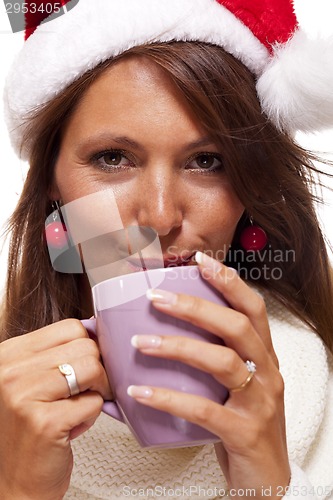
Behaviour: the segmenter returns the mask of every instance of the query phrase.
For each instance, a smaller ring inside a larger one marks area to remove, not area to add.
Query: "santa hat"
[[[17,153],[24,159],[29,158],[29,146],[21,151],[21,143],[28,117],[35,109],[51,100],[82,75],[110,57],[117,55],[136,45],[155,42],[180,41],[201,41],[221,46],[248,67],[257,78],[257,92],[263,111],[279,130],[292,134],[298,130],[310,132],[333,126],[333,39],[310,39],[299,29],[291,0],[86,0],[38,1],[33,3],[39,5],[54,3],[54,9],[58,10],[60,4],[74,7],[65,14],[49,20],[45,8],[44,15],[32,16],[32,10],[26,15],[27,27],[25,44],[15,61],[6,82],[4,97],[5,101],[5,114],[13,145]]]

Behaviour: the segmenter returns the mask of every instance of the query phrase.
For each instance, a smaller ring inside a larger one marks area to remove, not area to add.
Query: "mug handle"
[[[125,423],[124,419],[120,410],[116,402],[112,401],[105,401],[102,408],[102,411],[112,417],[121,422]],[[96,331],[96,319],[90,319],[88,320],[81,320],[81,322],[86,329],[90,337],[94,340],[97,338]]]

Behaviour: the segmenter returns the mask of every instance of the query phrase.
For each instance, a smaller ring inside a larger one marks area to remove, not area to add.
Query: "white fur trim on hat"
[[[261,101],[262,109],[280,130],[310,132],[332,127],[333,123],[333,38],[326,39],[318,38],[309,40],[303,31],[297,31],[285,46],[277,46],[273,58],[257,82],[257,91]]]

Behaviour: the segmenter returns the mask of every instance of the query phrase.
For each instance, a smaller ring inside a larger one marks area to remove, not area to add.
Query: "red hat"
[[[20,148],[26,119],[33,110],[51,100],[76,79],[108,58],[119,54],[136,45],[158,41],[165,42],[173,40],[200,41],[221,46],[248,67],[257,78],[257,92],[263,110],[278,129],[293,134],[296,130],[311,131],[333,126],[333,39],[310,39],[299,29],[291,0],[78,0],[75,6],[68,13],[38,25],[47,15],[34,17],[31,13],[27,15],[26,43],[17,58],[7,79],[5,90],[5,112],[13,146],[23,159],[29,158],[29,146],[21,152]],[[74,4],[74,0],[53,1],[48,0],[36,2],[42,4],[53,3],[56,10],[60,4]]]

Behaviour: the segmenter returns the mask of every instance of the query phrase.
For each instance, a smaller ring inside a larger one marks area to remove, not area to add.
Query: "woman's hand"
[[[244,361],[251,360],[256,364],[257,370],[251,381],[239,392],[230,391],[230,397],[223,406],[204,398],[162,388],[131,388],[131,395],[143,404],[165,411],[199,425],[220,437],[222,443],[215,446],[217,455],[229,487],[235,490],[256,489],[256,498],[262,497],[262,488],[272,487],[272,498],[276,495],[278,487],[287,486],[290,480],[290,471],[286,443],[284,409],[284,384],[278,369],[278,363],[272,344],[264,300],[240,279],[235,271],[205,255],[200,268],[202,276],[221,292],[232,308],[228,308],[188,295],[164,293],[158,290],[152,297],[154,306],[159,310],[203,328],[222,338],[226,346],[220,346],[183,337],[165,336],[160,339],[142,335],[135,338],[135,345],[147,355],[179,360],[213,375],[220,383],[230,389],[235,388],[243,383],[249,374]]]
[[[5,500],[23,499],[44,500],[62,498],[68,488],[73,465],[73,460],[70,441],[84,432],[93,424],[101,410],[104,398],[110,398],[110,389],[104,369],[100,361],[100,354],[96,343],[88,337],[86,330],[78,320],[70,319],[46,327],[34,332],[8,340],[0,344],[0,436],[0,497]],[[80,391],[78,395],[70,397],[69,390],[66,379],[57,366],[68,362],[74,368]]]

